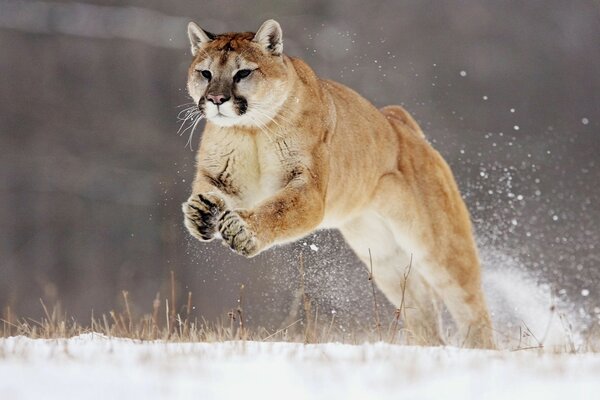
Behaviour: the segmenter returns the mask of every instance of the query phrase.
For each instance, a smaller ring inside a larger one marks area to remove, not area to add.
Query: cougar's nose
[[[224,103],[230,99],[230,97],[227,97],[223,95],[216,95],[210,94],[206,96],[208,100],[209,101],[216,105],[220,105]]]

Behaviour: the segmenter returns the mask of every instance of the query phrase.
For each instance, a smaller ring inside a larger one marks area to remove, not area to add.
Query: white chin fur
[[[236,114],[235,110],[234,110],[232,101],[228,101],[222,105],[217,108],[217,106],[209,102],[207,102],[205,106],[206,118],[211,122],[217,125],[224,126],[231,126],[239,124],[240,116]]]
[[[239,125],[242,123],[241,122],[239,117],[229,117],[221,115],[216,115],[211,117],[207,117],[208,120],[216,125],[228,127],[229,126]]]
[[[238,126],[259,127],[267,125],[274,116],[269,112],[266,111],[255,113],[253,109],[249,109],[246,114],[238,115],[234,109],[231,100],[218,107],[208,101],[205,106],[206,119],[216,125],[225,127]]]

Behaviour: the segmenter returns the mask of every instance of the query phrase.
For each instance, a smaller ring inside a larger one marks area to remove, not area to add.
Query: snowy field
[[[600,354],[553,354],[532,350],[496,352],[453,348],[427,348],[384,344],[344,345],[335,343],[307,345],[294,343],[256,342],[186,343],[138,342],[126,339],[111,339],[95,334],[88,334],[65,340],[30,339],[23,337],[0,338],[0,399],[12,399],[311,399],[592,399],[600,399]]]

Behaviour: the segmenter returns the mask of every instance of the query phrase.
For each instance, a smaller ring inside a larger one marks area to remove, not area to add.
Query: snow
[[[320,399],[532,399],[596,399],[600,390],[600,354],[556,354],[527,350],[513,352],[474,350],[445,347],[434,348],[391,345],[383,343],[352,345],[333,343],[304,345],[296,343],[256,342],[177,343],[149,342],[110,338],[95,334],[88,334],[69,339],[50,340],[15,337],[0,339],[0,397],[4,399],[69,399],[73,398],[100,399]]]

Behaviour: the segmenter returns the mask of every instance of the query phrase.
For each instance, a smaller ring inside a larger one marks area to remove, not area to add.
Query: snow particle
[[[465,77],[467,76],[467,72],[465,70],[461,70],[459,74],[460,74],[461,77]]]
[[[584,125],[588,125],[589,123],[589,119],[584,117],[584,118],[581,119],[582,124]]]
[[[553,215],[552,217],[553,221],[558,221],[559,217],[557,215]]]
[[[309,246],[311,250],[316,251],[314,252],[318,251],[318,247],[314,244],[312,244]]]
[[[584,289],[581,291],[581,295],[584,297],[587,297],[590,293],[588,289]]]
[[[485,95],[481,98],[483,98],[483,100],[488,100],[488,96]]]
[[[513,108],[511,108],[510,111],[511,113],[515,113],[516,110]]]
[[[518,131],[520,128],[518,125],[514,125],[513,128],[513,129]]]

